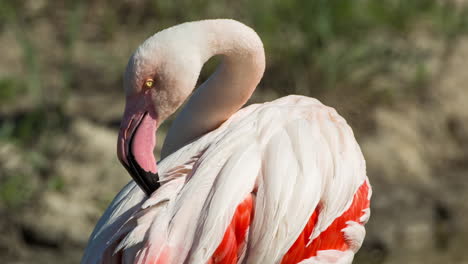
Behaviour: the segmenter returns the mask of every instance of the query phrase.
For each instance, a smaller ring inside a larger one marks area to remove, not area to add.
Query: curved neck
[[[214,73],[195,92],[175,120],[168,132],[161,154],[161,160],[191,141],[216,128],[242,107],[250,97],[261,79],[265,68],[265,59],[263,45],[257,34],[250,28],[238,22],[231,20],[207,20],[190,23],[199,28],[196,32],[200,35],[196,37],[195,45],[199,46],[196,50],[200,50],[200,57],[202,64],[214,55],[222,55],[222,61]],[[193,32],[186,32],[190,37]],[[200,70],[198,68],[197,77]]]

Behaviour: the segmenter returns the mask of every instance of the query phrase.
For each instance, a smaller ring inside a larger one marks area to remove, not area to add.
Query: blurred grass
[[[80,1],[17,1],[7,0],[0,2],[0,29],[4,32],[8,30],[12,31],[20,51],[19,70],[0,72],[0,114],[0,141],[13,143],[24,149],[34,149],[37,154],[46,156],[54,133],[66,133],[68,124],[73,117],[67,113],[66,106],[72,94],[86,89],[117,90],[121,82],[121,74],[129,54],[144,37],[166,27],[186,21],[222,17],[238,19],[253,27],[264,41],[267,55],[268,67],[259,91],[273,90],[280,95],[292,93],[319,96],[335,90],[344,90],[346,95],[357,95],[363,102],[358,108],[365,109],[377,104],[388,104],[399,98],[421,93],[428,75],[425,65],[426,52],[415,45],[410,35],[416,31],[430,32],[443,40],[448,48],[456,43],[456,38],[468,32],[468,8],[460,7],[449,1],[411,0],[358,0],[354,1],[332,0],[314,0],[210,1],[206,0],[154,1],[100,1],[96,2]],[[0,177],[0,198],[11,204],[22,204],[14,194],[18,186],[26,185],[27,177],[19,175],[14,177]],[[63,183],[59,178],[47,179],[46,188],[63,189]],[[383,77],[398,80],[396,85],[382,85],[374,80]],[[27,102],[28,108],[18,113],[15,107],[18,102]],[[36,27],[50,28],[48,35],[35,31]],[[29,190],[17,194],[25,199],[30,199]],[[205,78],[211,73],[205,69],[201,77]],[[400,65],[408,65],[409,72],[401,69]],[[53,47],[48,44],[48,38],[52,38]],[[37,165],[37,173],[44,168]]]
[[[328,0],[303,1],[289,0],[239,1],[235,3],[226,0],[213,3],[209,1],[145,1],[112,3],[102,0],[100,4],[89,4],[85,1],[66,1],[61,6],[47,3],[34,15],[23,14],[25,2],[9,1],[0,3],[2,22],[13,27],[23,54],[22,66],[27,75],[26,89],[36,98],[47,97],[41,73],[47,65],[42,65],[37,56],[47,47],[40,47],[40,41],[32,41],[33,36],[26,30],[30,25],[33,17],[44,15],[58,8],[62,10],[58,41],[63,52],[60,68],[62,82],[59,91],[60,103],[65,102],[72,85],[80,81],[73,74],[78,70],[74,61],[76,43],[80,41],[111,42],[115,33],[138,31],[149,34],[175,24],[185,21],[217,17],[229,17],[239,19],[250,25],[258,31],[265,43],[269,61],[268,82],[268,89],[277,90],[280,94],[293,93],[311,94],[343,86],[358,87],[359,91],[372,93],[373,87],[363,85],[377,75],[390,74],[392,63],[403,61],[416,64],[421,61],[421,56],[411,56],[419,52],[409,43],[408,35],[416,27],[430,30],[445,37],[449,40],[467,30],[467,8],[457,8],[449,1],[417,0],[410,1],[396,0],[360,0],[356,1]],[[92,37],[82,32],[91,22],[96,29]],[[421,78],[421,67],[414,73],[417,80]],[[356,72],[367,68],[367,73],[355,77]],[[394,44],[399,41],[404,42],[403,50],[395,48],[402,46]],[[104,56],[106,51],[100,49],[95,56]],[[21,76],[9,76],[9,79],[21,79]],[[126,61],[119,61],[121,70]],[[12,86],[4,90],[12,90],[19,86]],[[404,91],[407,87],[394,87]]]
[[[23,205],[27,201],[32,198],[33,192],[31,185],[27,183],[29,183],[29,176],[21,174],[17,175],[11,176],[3,180],[0,186],[0,199],[5,206],[9,208],[16,208]]]
[[[6,103],[10,100],[14,99],[19,96],[20,96],[20,94],[26,90],[23,84],[11,78],[5,78],[0,80],[0,103]]]

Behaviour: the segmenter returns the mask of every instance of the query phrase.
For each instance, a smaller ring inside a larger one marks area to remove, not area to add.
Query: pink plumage
[[[160,32],[145,41],[132,56],[127,67],[124,84],[127,95],[127,102],[119,136],[117,150],[120,161],[134,179],[116,197],[97,224],[82,260],[82,264],[108,263],[137,264],[252,264],[264,263],[299,264],[351,263],[365,236],[364,226],[370,215],[371,188],[366,175],[365,161],[351,129],[343,118],[333,109],[312,98],[293,95],[262,104],[256,104],[240,109],[248,100],[262,77],[265,65],[263,46],[257,34],[251,29],[237,21],[221,19],[200,21],[182,24]],[[156,165],[153,153],[156,131],[164,120],[173,113],[192,92],[202,66],[211,56],[223,54],[225,58],[216,71],[191,97],[170,128],[162,152],[162,159]]]

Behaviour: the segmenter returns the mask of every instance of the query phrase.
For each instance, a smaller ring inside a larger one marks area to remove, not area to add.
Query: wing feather
[[[88,245],[81,262],[83,264],[92,264],[99,263],[103,257],[103,255],[110,244],[115,234],[134,212],[138,211],[140,205],[146,196],[133,181],[128,184],[119,192],[98,222],[89,240]]]
[[[203,136],[172,154],[158,164],[161,187],[148,198],[133,182],[125,187],[106,211],[92,235],[82,263],[99,263],[103,256],[107,259],[120,258],[123,263],[207,263],[221,242],[238,206],[251,191],[255,192],[254,208],[255,212],[248,234],[247,244],[238,263],[279,263],[303,231],[315,211],[317,215],[313,226],[309,227],[309,244],[332,224],[334,220],[350,208],[355,193],[366,179],[364,159],[351,129],[335,110],[321,104],[318,100],[300,96],[289,96],[261,105],[252,105],[241,110],[217,129]],[[303,261],[303,263],[322,263],[338,256],[347,261],[352,255],[333,251],[321,252],[315,257]],[[363,237],[363,228],[350,226],[345,234],[358,245],[359,238]],[[362,213],[362,223],[367,220],[369,213],[367,208]],[[109,254],[110,247],[116,250],[116,254]]]
[[[316,163],[317,158],[316,151],[311,151],[318,143],[319,131],[303,119],[291,122],[273,136],[268,143],[263,154],[262,172],[256,202],[256,213],[253,221],[248,250],[247,263],[278,263],[303,229],[318,203],[320,198],[321,178],[318,174]],[[297,137],[301,138],[300,142]]]
[[[230,223],[238,205],[251,193],[260,168],[261,160],[258,146],[255,144],[240,144],[233,152],[232,156],[228,159],[220,172],[217,176],[209,195],[202,210],[203,219],[199,223],[197,230],[197,234],[192,249],[192,253],[189,257],[191,263],[206,263],[213,254],[222,240],[227,228]]]

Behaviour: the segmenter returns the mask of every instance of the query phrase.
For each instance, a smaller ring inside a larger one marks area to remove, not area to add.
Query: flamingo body
[[[130,263],[159,264],[250,263],[299,263],[304,264],[351,263],[354,255],[360,247],[365,235],[364,225],[369,217],[369,204],[371,189],[366,175],[364,159],[351,129],[343,118],[332,108],[325,106],[316,99],[300,96],[288,96],[268,103],[251,105],[238,111],[219,127],[187,144],[158,163],[158,170],[160,187],[148,197],[132,180],[117,196],[103,215],[92,235],[82,263]]]

